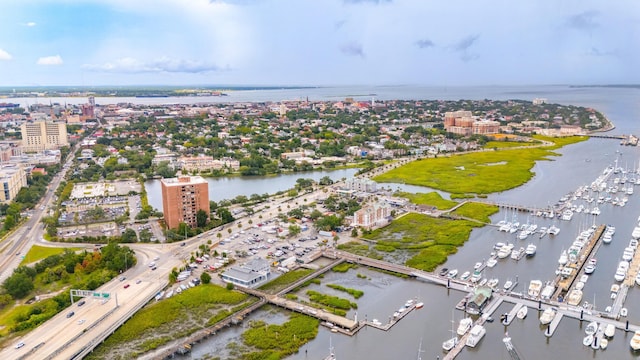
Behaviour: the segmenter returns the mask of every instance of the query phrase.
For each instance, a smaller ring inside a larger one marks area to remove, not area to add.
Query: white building
[[[259,258],[255,258],[244,264],[232,267],[224,272],[221,276],[223,281],[244,287],[253,288],[258,286],[264,283],[270,279],[270,265],[266,260]]]
[[[373,193],[377,191],[377,184],[375,181],[365,178],[350,178],[345,181],[345,187],[349,190],[353,190],[357,191]]]

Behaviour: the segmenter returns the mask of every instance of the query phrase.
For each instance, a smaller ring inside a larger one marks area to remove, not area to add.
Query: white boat
[[[614,275],[614,279],[619,282],[623,281],[626,277],[626,270],[621,269],[619,268]]]
[[[453,337],[443,342],[442,347],[444,351],[449,351],[458,344],[458,337]]]
[[[607,244],[611,243],[612,239],[612,235],[608,233],[605,233],[602,239],[603,243]]]
[[[600,349],[604,350],[605,349],[607,348],[608,344],[608,340],[606,338],[602,338],[601,340],[600,338],[600,343],[599,345]]]
[[[466,271],[461,275],[460,279],[462,280],[466,280],[471,276],[471,272],[470,271]]]
[[[579,304],[580,304],[581,300],[582,300],[583,294],[582,290],[576,289],[572,289],[569,293],[567,297],[567,303],[570,305],[575,306]]]
[[[587,335],[591,335],[595,334],[598,329],[598,323],[595,321],[593,321],[589,323],[585,329],[585,334]]]
[[[568,261],[568,256],[566,250],[563,250],[559,259],[558,262],[561,265],[565,265]]]
[[[583,345],[586,346],[591,346],[591,345],[594,341],[594,336],[595,335],[591,334],[586,336],[583,338]]]
[[[424,307],[424,303],[423,302],[420,302],[416,303],[415,307],[416,309],[420,309]]]
[[[535,255],[537,250],[537,246],[530,242],[526,248],[525,253],[527,257],[531,257]]]
[[[456,331],[456,332],[459,336],[463,336],[468,331],[469,331],[473,323],[473,319],[469,317],[464,317],[466,318],[461,319],[459,323],[459,325]]]
[[[585,285],[585,283],[583,282],[578,281],[575,286],[574,288],[578,290],[583,290],[583,289]]]
[[[528,311],[528,307],[525,305],[521,307],[516,314],[516,317],[519,319],[524,319],[527,315]]]
[[[487,267],[492,268],[497,264],[497,262],[496,258],[492,257],[488,260],[487,259],[486,265]]]
[[[615,327],[613,324],[609,324],[605,327],[604,334],[604,335],[610,338],[611,338],[614,336],[615,332]]]
[[[504,290],[508,290],[513,286],[513,282],[511,280],[507,280],[504,285],[504,287],[503,285]]]
[[[620,311],[620,316],[625,317],[627,316],[628,312],[627,308],[623,307]]]
[[[497,257],[501,259],[505,258],[510,255],[513,249],[514,245],[512,244],[506,244],[498,250],[497,255]]]
[[[470,280],[475,283],[476,282],[477,282],[481,279],[482,275],[482,272],[477,270],[475,270],[472,275]]]
[[[372,322],[373,325],[377,326],[381,326],[383,324],[377,319],[373,319]]]
[[[549,307],[548,308],[544,310],[544,311],[540,317],[540,323],[543,325],[549,324],[555,317],[557,312],[555,308]]]
[[[483,263],[481,262],[476,262],[474,265],[474,270],[477,270],[482,267]]]
[[[555,290],[555,286],[550,282],[548,282],[542,290],[540,295],[542,299],[550,299],[553,294]]]
[[[557,226],[553,225],[551,225],[548,230],[547,229],[548,234],[553,235],[557,235],[560,231],[560,230]]]
[[[478,344],[485,334],[486,330],[482,325],[476,324],[472,328],[468,337],[466,341],[466,346],[473,347],[474,347]]]
[[[638,272],[638,274],[636,276],[635,280],[636,284],[640,286],[640,272]]]
[[[635,239],[640,239],[640,226],[636,226],[632,232],[632,237]]]
[[[448,278],[455,278],[457,276],[458,272],[458,270],[456,269],[452,269],[447,275]]]
[[[636,330],[631,340],[630,341],[630,347],[635,351],[639,350],[640,348],[640,330]]]
[[[584,269],[585,274],[591,274],[595,271],[596,267],[596,265],[592,264],[587,264]]]
[[[531,280],[530,283],[528,290],[528,296],[534,298],[538,297],[540,293],[542,286],[542,281],[540,280]]]
[[[617,284],[613,284],[610,289],[611,295],[611,299],[615,299],[616,298],[620,288],[621,287]]]
[[[498,278],[492,278],[487,282],[487,286],[491,287],[491,288],[495,289],[498,284],[499,280]]]

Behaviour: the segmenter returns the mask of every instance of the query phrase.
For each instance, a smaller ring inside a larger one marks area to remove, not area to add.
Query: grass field
[[[441,195],[437,192],[421,193],[416,193],[416,194],[405,192],[399,192],[394,195],[406,198],[413,203],[419,205],[427,205],[434,206],[440,210],[444,210],[449,209],[458,204],[457,202],[449,200],[443,199]]]
[[[498,207],[494,205],[490,205],[479,203],[474,203],[470,202],[463,205],[451,213],[454,215],[462,216],[467,218],[471,218],[486,223],[490,223],[489,215],[490,216],[500,211]]]
[[[48,247],[33,245],[26,255],[24,257],[20,264],[22,265],[34,262],[45,258],[49,256],[63,253],[66,249],[76,252],[74,251],[82,250],[82,248],[68,248]]]
[[[306,269],[300,268],[281,275],[275,279],[261,286],[259,289],[271,293],[276,293],[289,285],[306,276],[314,271],[310,269]]]
[[[362,237],[377,242],[374,248],[377,253],[387,253],[399,251],[408,251],[411,256],[406,262],[408,266],[427,271],[432,271],[440,264],[446,261],[448,255],[456,252],[458,247],[466,242],[472,229],[482,225],[471,221],[461,220],[451,220],[440,218],[434,218],[426,215],[411,213],[393,221],[390,225],[374,231]],[[348,248],[339,247],[348,251]],[[368,253],[373,250],[367,249]]]
[[[456,194],[485,194],[508,190],[519,186],[530,180],[535,175],[531,171],[536,161],[549,160],[558,154],[550,150],[587,139],[584,137],[554,138],[535,137],[537,139],[555,142],[554,146],[496,151],[486,151],[417,160],[378,176],[373,179],[379,182],[403,183],[434,188]]]

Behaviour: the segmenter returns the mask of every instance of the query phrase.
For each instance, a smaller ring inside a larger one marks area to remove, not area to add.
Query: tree
[[[28,275],[24,273],[19,272],[14,274],[7,278],[3,284],[3,286],[7,292],[14,298],[19,299],[25,297],[34,287],[33,281]]]
[[[358,232],[357,228],[354,227],[351,232],[351,236],[354,237],[358,237]]]
[[[132,228],[127,228],[123,233],[121,236],[121,241],[125,243],[132,243],[137,242],[138,238],[136,233],[135,230],[131,229]]]
[[[203,272],[200,277],[202,284],[209,284],[211,280],[211,276],[206,272]]]
[[[293,237],[299,234],[300,234],[301,230],[300,226],[296,225],[290,225],[289,228],[289,235]]]
[[[234,284],[232,283],[227,283],[226,288],[226,289],[230,291],[234,289]]]
[[[337,243],[339,239],[340,239],[338,235],[334,235],[333,237],[334,247],[335,248],[337,247]]]
[[[328,185],[332,185],[333,184],[333,180],[328,176],[324,176],[319,180],[319,184],[324,186]]]
[[[196,216],[197,227],[203,227],[206,225],[208,218],[208,214],[203,210],[201,209],[197,211]]]

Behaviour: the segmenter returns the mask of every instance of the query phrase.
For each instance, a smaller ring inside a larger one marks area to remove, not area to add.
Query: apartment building
[[[196,215],[199,210],[204,210],[208,215],[210,211],[209,202],[208,184],[206,180],[199,176],[180,176],[176,178],[161,179],[161,183],[163,207],[164,216],[167,227],[171,229],[177,228],[182,221],[191,227],[197,227],[197,221]]]
[[[44,121],[26,122],[21,125],[22,143],[23,151],[28,152],[40,152],[45,150],[58,149],[69,144],[67,134],[67,125],[63,122]]]
[[[27,187],[27,178],[25,172],[21,166],[9,165],[0,167],[0,184],[1,188],[0,195],[0,203],[8,203],[12,201],[18,193],[22,187]]]

